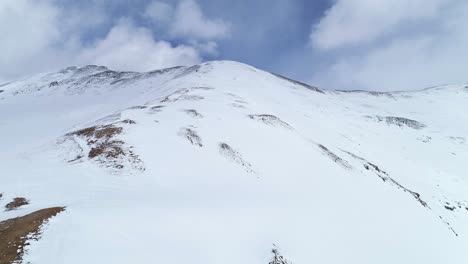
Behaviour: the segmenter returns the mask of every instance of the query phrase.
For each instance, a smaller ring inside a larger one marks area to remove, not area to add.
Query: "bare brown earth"
[[[24,216],[10,219],[0,222],[0,264],[20,263],[24,254],[24,247],[29,245],[28,240],[29,239],[39,240],[41,232],[40,227],[52,217],[65,210],[65,207],[54,207],[40,210]]]

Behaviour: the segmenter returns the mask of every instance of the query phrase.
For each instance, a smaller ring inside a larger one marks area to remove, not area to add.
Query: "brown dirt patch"
[[[118,134],[122,133],[123,129],[122,127],[118,127],[111,125],[107,125],[103,126],[96,126],[90,127],[76,131],[71,133],[71,135],[81,136],[88,137],[88,138],[93,137],[97,139],[109,139]]]
[[[27,198],[19,197],[15,197],[10,203],[6,204],[5,209],[6,207],[6,211],[9,211],[14,210],[24,205],[25,205],[29,204],[29,200],[25,199]]]
[[[86,140],[87,144],[90,148],[90,150],[87,155],[89,159],[93,159],[102,165],[118,169],[125,168],[122,163],[124,158],[128,158],[128,161],[136,168],[143,170],[142,163],[138,156],[131,150],[133,147],[127,147],[124,141],[115,139],[116,136],[122,133],[124,129],[114,124],[94,126],[75,131],[66,135],[69,136],[75,136],[80,137]],[[126,124],[137,124],[134,120],[127,119],[119,122]]]
[[[106,141],[96,145],[96,146],[91,149],[88,155],[89,158],[92,159],[96,157],[101,156],[108,158],[118,158],[119,156],[123,156],[126,154],[125,153],[121,146],[125,143],[122,141],[116,140],[112,140],[110,141]]]
[[[65,210],[65,207],[54,207],[40,210],[24,216],[10,219],[0,222],[0,264],[20,263],[24,254],[24,247],[29,245],[28,238],[30,239],[39,240],[41,232],[40,227],[52,217]]]

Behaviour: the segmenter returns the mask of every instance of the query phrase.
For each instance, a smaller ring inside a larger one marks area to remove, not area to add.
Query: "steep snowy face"
[[[67,207],[44,226],[40,239],[27,246],[23,258],[24,263],[146,263],[155,261],[171,263],[467,263],[468,227],[468,107],[468,85],[449,85],[420,91],[391,93],[326,91],[236,62],[216,61],[189,67],[179,67],[144,73],[112,71],[102,66],[71,67],[56,73],[45,74],[0,86],[0,136],[2,172],[0,176],[0,206],[4,206],[16,197],[24,197],[29,202],[14,210],[0,211],[0,221],[26,215],[44,208]]]

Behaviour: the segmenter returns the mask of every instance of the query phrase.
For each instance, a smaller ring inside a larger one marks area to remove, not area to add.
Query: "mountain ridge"
[[[418,93],[366,94],[311,89],[301,83],[236,62],[218,61],[187,67],[179,67],[145,73],[117,72],[98,66],[66,69],[6,85],[0,96],[0,128],[2,132],[0,159],[4,162],[0,206],[17,197],[25,197],[31,203],[0,215],[0,221],[46,208],[59,206],[67,208],[47,224],[41,239],[29,245],[22,261],[37,263],[82,263],[86,261],[121,263],[152,260],[156,254],[159,261],[177,263],[189,261],[199,263],[268,263],[272,244],[279,245],[286,258],[296,263],[318,262],[323,263],[359,262],[364,263],[438,263],[442,260],[452,263],[464,263],[467,259],[463,251],[468,234],[468,184],[464,164],[468,157],[468,118],[466,107],[468,91],[463,84]]]
[[[150,77],[150,76],[172,71],[177,70],[185,70],[190,71],[207,65],[226,64],[226,63],[261,71],[261,70],[247,64],[235,61],[225,60],[217,60],[213,61],[209,61],[199,64],[191,66],[177,66],[142,72],[112,70],[105,66],[99,65],[69,66],[57,71],[38,74],[17,80],[8,82],[0,85],[2,87],[12,84],[30,79],[34,79],[40,76],[44,77],[63,73],[67,73],[71,71],[78,75],[81,73],[85,73],[90,72],[90,74],[82,77],[95,78],[104,77],[108,77],[112,78],[130,76],[136,78]],[[443,89],[444,87],[463,86],[466,88],[467,84],[446,84],[428,87],[415,90],[397,90],[389,91],[355,90],[351,89],[347,90],[333,89],[320,89],[312,85],[297,81],[282,75],[273,72],[269,72],[277,77],[297,84],[318,92],[332,92],[355,93],[367,93],[373,95],[390,95],[396,93],[406,93],[421,92],[431,90]],[[117,79],[117,81],[122,81],[128,78]]]

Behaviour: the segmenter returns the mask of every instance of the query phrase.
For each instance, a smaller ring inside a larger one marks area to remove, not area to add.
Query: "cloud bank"
[[[212,59],[228,59],[241,61],[269,71],[275,72],[328,89],[401,90],[413,90],[446,83],[463,83],[468,81],[465,71],[467,67],[468,47],[468,2],[463,0],[333,0],[295,0],[252,0],[153,0],[117,1],[88,0],[84,1],[64,0],[1,0],[0,5],[0,31],[3,37],[0,46],[0,83],[35,73],[58,69],[71,65],[102,64],[117,70],[143,71],[179,65],[189,65]]]
[[[0,0],[0,31],[5,36],[0,43],[0,80],[7,81],[31,74],[52,70],[71,65],[99,64],[104,65],[116,70],[145,71],[181,65],[192,65],[201,62],[204,54],[217,55],[217,47],[216,39],[227,37],[229,29],[228,23],[222,20],[207,18],[195,0],[181,0],[174,6],[156,1],[142,7],[143,18],[149,21],[170,26],[161,35],[170,39],[160,39],[150,27],[136,24],[135,19],[125,16],[112,20],[99,3],[94,1],[87,11],[76,7],[59,5],[57,1],[37,0]],[[110,25],[103,34],[88,38],[89,30],[106,23]]]
[[[335,57],[332,64],[321,70],[314,76],[313,80],[329,87],[335,87],[343,89],[387,90],[410,90],[448,83],[462,83],[468,81],[464,73],[467,65],[468,49],[464,48],[468,45],[468,19],[465,15],[468,11],[468,5],[467,1],[443,0],[424,1],[420,0],[371,1],[363,0],[338,0],[325,14],[318,24],[314,26],[310,38],[312,46],[320,52]]]
[[[198,50],[192,47],[183,45],[173,46],[170,42],[164,41],[157,41],[153,39],[151,31],[143,27],[137,27],[131,21],[123,19],[111,29],[105,38],[99,40],[91,47],[82,50],[78,60],[85,64],[90,63],[100,65],[107,65],[112,68],[119,70],[148,71],[161,68],[182,65],[190,65],[199,63],[201,60]]]

